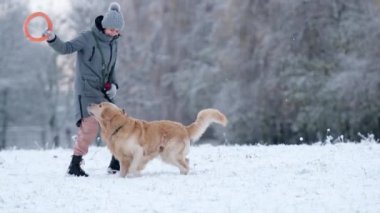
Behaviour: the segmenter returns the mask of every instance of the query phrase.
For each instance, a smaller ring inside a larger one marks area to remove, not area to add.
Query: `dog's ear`
[[[108,108],[104,108],[102,111],[100,116],[102,120],[110,120],[112,117],[112,113],[110,109]]]
[[[107,108],[105,108],[101,111],[100,116],[99,123],[102,128],[107,128],[109,126],[111,117],[110,114],[111,114],[109,109]]]
[[[125,116],[124,118],[123,114],[115,113],[111,120],[110,119],[110,124],[111,128],[117,128],[124,124],[125,122]]]

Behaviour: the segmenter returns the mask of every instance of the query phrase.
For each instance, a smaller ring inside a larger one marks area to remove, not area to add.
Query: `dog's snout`
[[[95,108],[93,107],[97,104],[91,103],[87,106],[87,110],[90,115],[94,115],[93,114],[92,110]]]

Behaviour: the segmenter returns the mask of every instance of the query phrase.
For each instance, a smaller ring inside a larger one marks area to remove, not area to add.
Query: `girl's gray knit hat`
[[[112,2],[109,6],[108,10],[104,16],[102,22],[103,29],[104,28],[111,28],[116,29],[121,31],[123,29],[124,25],[124,19],[122,14],[120,11],[120,5],[116,2]]]

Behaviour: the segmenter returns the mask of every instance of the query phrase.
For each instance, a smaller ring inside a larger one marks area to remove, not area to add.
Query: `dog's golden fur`
[[[222,113],[215,109],[206,109],[199,112],[196,121],[189,126],[185,126],[180,123],[166,120],[150,122],[133,118],[129,116],[122,109],[111,103],[105,102],[100,104],[93,104],[88,107],[88,111],[94,116],[99,123],[101,128],[101,137],[111,152],[120,161],[120,176],[124,177],[128,174],[138,175],[148,162],[159,155],[163,161],[179,168],[181,174],[187,174],[189,171],[189,161],[186,157],[189,151],[191,141],[194,142],[198,140],[213,121],[226,127],[227,119]]]

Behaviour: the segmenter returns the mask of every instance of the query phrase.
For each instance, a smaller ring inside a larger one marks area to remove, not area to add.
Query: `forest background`
[[[376,0],[321,0],[317,1],[301,0],[157,0],[119,0],[126,22],[125,27],[119,40],[117,72],[120,88],[118,92],[117,103],[133,117],[149,120],[167,119],[189,124],[194,121],[198,111],[204,108],[215,107],[225,113],[230,122],[226,129],[213,125],[203,138],[213,139],[215,144],[288,144],[311,143],[333,138],[345,141],[359,141],[358,138],[370,134],[379,139],[380,130],[380,2]],[[22,26],[27,16],[33,12],[40,10],[49,14],[54,24],[54,32],[67,42],[81,32],[90,28],[96,16],[103,14],[111,1],[96,1],[74,0],[69,1],[13,0],[1,0],[0,8],[0,149],[12,147],[31,148],[72,147],[72,137],[75,133],[73,85],[75,55],[58,55],[45,43],[31,43],[24,37]]]

